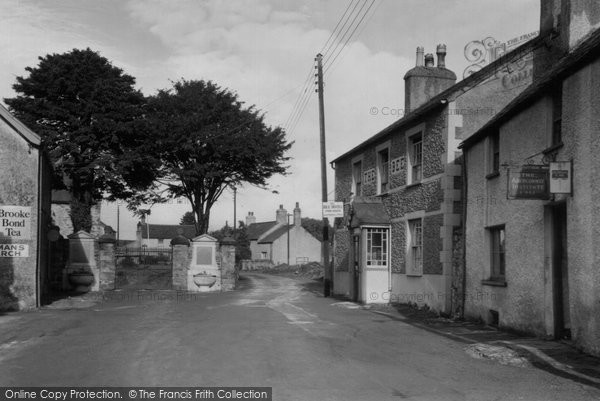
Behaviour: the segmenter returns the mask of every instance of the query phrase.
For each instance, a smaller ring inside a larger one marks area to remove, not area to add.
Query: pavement
[[[427,311],[423,311],[408,305],[395,305],[371,306],[367,305],[361,307],[381,315],[413,325],[427,331],[467,344],[466,351],[475,358],[490,359],[505,365],[522,366],[532,366],[545,370],[558,376],[566,378],[595,387],[600,388],[600,358],[589,355],[577,349],[570,340],[548,340],[527,336],[520,335],[475,322],[456,320],[439,317]]]
[[[600,400],[600,387],[593,379],[594,366],[582,369],[584,358],[579,366],[570,360],[559,368],[565,349],[550,350],[555,342],[547,342],[545,350],[535,339],[523,338],[461,322],[452,322],[418,313],[411,309],[371,308],[337,299],[323,297],[321,281],[253,273],[242,275],[238,291],[212,294],[195,294],[172,291],[120,291],[67,298],[35,311],[0,314],[0,386],[272,386],[275,400],[474,400]],[[554,363],[540,364],[534,357],[539,350]],[[525,352],[525,345],[536,351]]]

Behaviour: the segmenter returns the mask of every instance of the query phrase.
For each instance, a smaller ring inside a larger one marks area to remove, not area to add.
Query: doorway
[[[569,288],[568,271],[567,232],[567,219],[566,202],[551,206],[552,226],[552,256],[553,295],[554,317],[554,337],[557,339],[567,339],[571,338],[570,321]]]

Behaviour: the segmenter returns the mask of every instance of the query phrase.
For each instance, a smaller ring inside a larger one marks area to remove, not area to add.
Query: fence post
[[[99,282],[100,290],[110,290],[115,289],[116,270],[115,251],[115,247],[116,239],[110,235],[104,234],[98,239],[99,247]]]
[[[172,255],[172,285],[173,289],[187,291],[188,285],[187,281],[188,279],[188,271],[190,263],[190,241],[182,235],[179,235],[171,240],[171,245],[173,250]]]

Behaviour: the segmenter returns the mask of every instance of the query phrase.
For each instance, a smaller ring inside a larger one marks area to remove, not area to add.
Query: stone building
[[[139,223],[138,221],[136,232],[136,241],[130,244],[131,246],[138,247],[145,247],[154,248],[169,247],[171,239],[181,235],[190,240],[196,237],[196,229],[195,225],[173,225],[151,224],[147,223],[145,216],[142,217]]]
[[[494,325],[551,338],[572,338],[576,345],[588,352],[600,356],[600,217],[598,172],[600,168],[600,99],[600,8],[597,2],[573,0],[542,1],[540,33],[553,32],[546,45],[553,57],[534,57],[533,84],[484,126],[462,143],[466,166],[466,267],[465,316],[480,318]]]
[[[345,202],[345,218],[336,220],[334,247],[334,293],[367,303],[382,303],[393,302],[425,304],[439,312],[460,313],[462,230],[460,226],[464,205],[461,198],[462,172],[459,142],[489,121],[495,113],[516,97],[530,80],[530,69],[534,49],[543,47],[543,37],[537,37],[509,52],[456,84],[456,75],[445,67],[446,46],[437,45],[437,66],[432,54],[425,55],[422,47],[417,48],[416,66],[405,74],[405,116],[333,160],[336,200]]]
[[[310,262],[319,262],[321,258],[321,242],[303,227],[301,223],[301,210],[297,201],[293,213],[293,223],[288,225],[288,213],[282,204],[276,212],[276,220],[267,222],[257,222],[253,212],[249,212],[246,221],[248,237],[250,242],[251,258],[256,261],[267,261],[276,265],[285,263],[292,265]]]
[[[50,226],[50,205],[51,167],[41,147],[40,137],[30,130],[0,105],[0,310],[18,310],[34,308],[48,301],[48,233]]]

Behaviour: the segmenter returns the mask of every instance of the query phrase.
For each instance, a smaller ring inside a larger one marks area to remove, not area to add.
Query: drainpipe
[[[467,272],[466,254],[467,248],[466,244],[467,220],[467,204],[468,186],[467,163],[467,157],[468,149],[463,149],[463,154],[462,177],[463,182],[462,223],[462,250],[463,254],[462,259],[462,265],[463,269],[462,274],[461,314],[461,318],[464,318],[465,314],[466,292],[467,277],[466,270]]]

